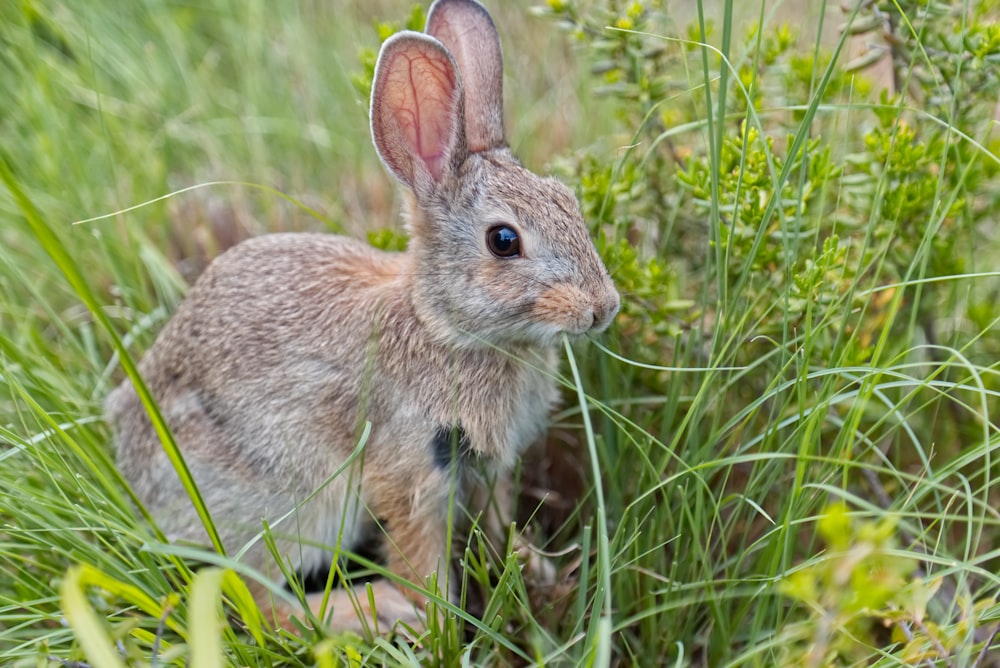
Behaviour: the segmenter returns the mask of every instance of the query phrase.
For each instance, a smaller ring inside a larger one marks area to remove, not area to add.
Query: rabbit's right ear
[[[375,70],[371,102],[371,131],[376,150],[387,168],[401,181],[419,194],[438,183],[466,158],[467,150],[464,126],[464,97],[462,81],[456,63],[445,47],[433,37],[405,30],[392,36],[383,44]]]
[[[473,153],[501,147],[505,144],[503,121],[503,89],[502,52],[499,34],[487,10],[477,0],[435,0],[429,11],[425,31],[440,41],[454,57],[462,74],[465,92],[465,129],[469,150]]]

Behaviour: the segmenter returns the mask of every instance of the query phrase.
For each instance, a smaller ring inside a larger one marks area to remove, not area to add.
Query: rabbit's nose
[[[620,306],[620,298],[616,290],[610,289],[604,297],[595,301],[592,312],[593,321],[590,330],[594,332],[598,332],[602,331],[608,327],[614,318],[618,311]]]

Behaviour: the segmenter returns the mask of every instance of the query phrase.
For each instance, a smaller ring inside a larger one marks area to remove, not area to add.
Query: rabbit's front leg
[[[392,631],[398,621],[421,630],[425,627],[427,598],[422,591],[434,584],[443,597],[449,600],[447,538],[450,481],[446,473],[434,466],[415,472],[402,466],[402,475],[381,475],[368,478],[366,495],[370,500],[370,509],[386,533],[384,550],[387,570],[402,582],[382,578],[369,584],[333,592],[325,609],[321,611],[322,595],[314,595],[309,598],[310,607],[320,619],[323,612],[328,613],[326,621],[330,629],[379,634]]]

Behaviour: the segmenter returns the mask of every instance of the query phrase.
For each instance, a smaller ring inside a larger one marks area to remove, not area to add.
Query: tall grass
[[[378,49],[373,19],[405,21],[409,7],[387,2],[352,5],[215,0],[196,6],[153,0],[127,4],[85,0],[68,6],[29,2],[0,5],[0,381],[0,653],[6,665],[211,665],[467,664],[804,665],[999,665],[1000,534],[997,419],[1000,351],[996,228],[998,140],[987,118],[968,126],[957,110],[876,97],[868,72],[845,72],[852,38],[830,27],[863,17],[811,2],[808,9],[701,2],[662,10],[648,35],[613,3],[548,3],[545,11],[578,28],[565,34],[518,2],[491,7],[505,42],[509,131],[515,149],[533,169],[554,169],[576,185],[627,305],[607,338],[566,347],[565,406],[553,419],[552,434],[522,469],[521,514],[560,571],[556,587],[526,581],[516,556],[495,554],[474,535],[463,555],[468,600],[482,598],[480,616],[460,612],[416,643],[400,636],[366,641],[305,630],[300,636],[270,629],[231,570],[245,574],[237,560],[160,540],[114,467],[100,401],[153,340],[204,263],[243,236],[281,229],[365,234],[394,224],[399,203],[368,142],[362,49]],[[933,168],[914,162],[935,178],[918,227],[894,194],[908,182],[890,169],[917,142],[906,132],[914,113],[931,118],[947,131]],[[781,11],[800,20],[797,71],[766,70]],[[912,60],[898,71],[924,73],[938,55],[914,13]],[[666,52],[678,78],[643,82],[640,69]],[[608,62],[631,57],[637,79],[606,77]],[[862,140],[875,118],[885,119],[885,149]],[[979,5],[957,5],[970,35]],[[851,172],[864,161],[884,167],[866,176]],[[607,19],[591,32],[586,16]],[[647,50],[616,51],[618,42]]]

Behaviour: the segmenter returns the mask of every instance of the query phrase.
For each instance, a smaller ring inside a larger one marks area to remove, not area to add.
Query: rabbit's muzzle
[[[608,327],[617,313],[620,305],[620,298],[609,278],[606,284],[591,293],[573,285],[560,285],[549,289],[539,298],[534,308],[534,317],[561,334],[580,335],[599,333]]]

